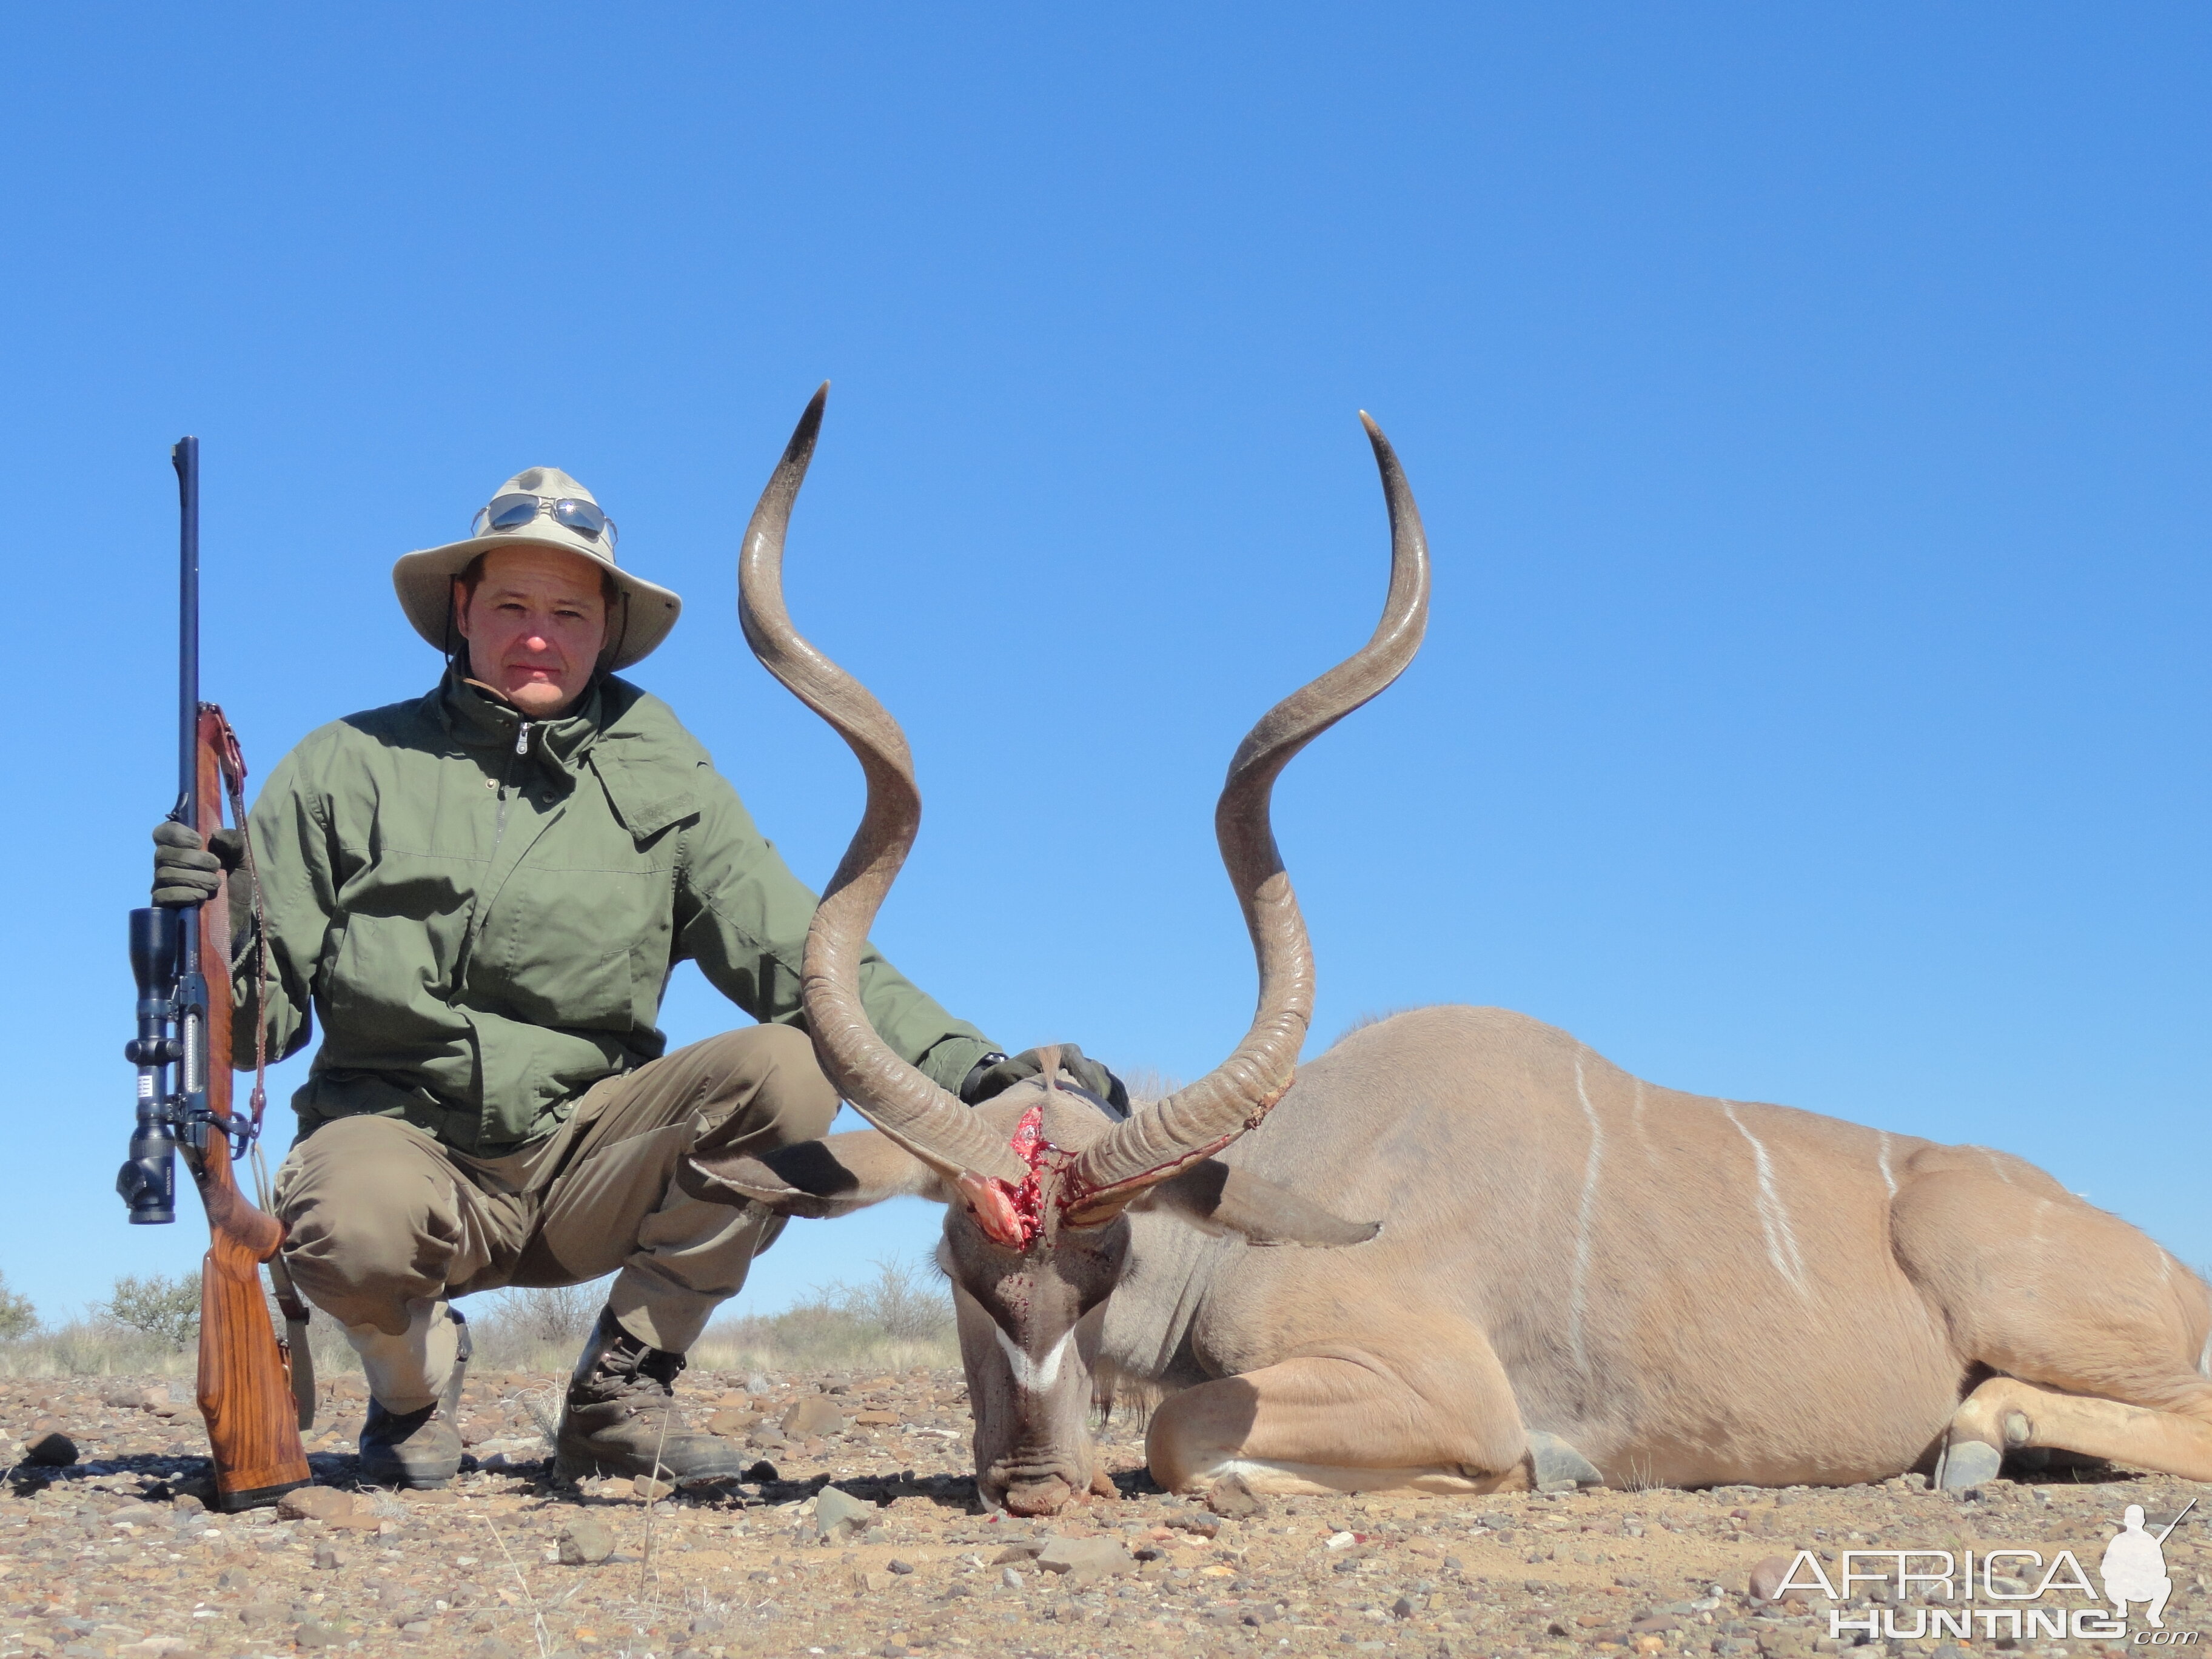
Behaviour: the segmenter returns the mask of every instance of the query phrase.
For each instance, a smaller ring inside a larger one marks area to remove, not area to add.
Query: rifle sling
[[[285,1319],[289,1375],[297,1409],[299,1427],[304,1431],[313,1427],[315,1417],[316,1384],[312,1352],[308,1337],[309,1310],[297,1292],[280,1249],[267,1263],[278,1306]]]

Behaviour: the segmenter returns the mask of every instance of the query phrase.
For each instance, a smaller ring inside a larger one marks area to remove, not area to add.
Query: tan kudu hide
[[[874,1127],[770,1156],[693,1165],[686,1181],[732,1202],[818,1217],[912,1193],[946,1204],[940,1261],[952,1282],[986,1501],[1042,1514],[1106,1485],[1087,1427],[1094,1406],[1118,1396],[1159,1400],[1147,1440],[1152,1476],[1170,1489],[1198,1489],[1230,1474],[1279,1492],[1409,1487],[1446,1492],[1569,1484],[1848,1483],[1922,1468],[1954,1488],[1992,1478],[2006,1457],[2094,1456],[2212,1481],[2212,1299],[2203,1281],[2143,1235],[2008,1154],[1889,1134],[1784,1107],[1696,1097],[1644,1084],[1552,1027],[1503,1010],[1432,1006],[1358,1030],[1303,1068],[1314,962],[1267,815],[1273,781],[1304,744],[1388,686],[1416,653],[1427,617],[1428,553],[1412,495],[1388,441],[1368,422],[1389,514],[1394,556],[1382,622],[1362,650],[1267,713],[1237,750],[1217,812],[1217,837],[1253,937],[1261,986],[1253,1026],[1227,1061],[1198,1083],[1123,1117],[1047,1072],[972,1111],[888,1050],[860,1011],[856,972],[867,930],[916,833],[920,803],[902,733],[871,696],[793,629],[781,592],[784,532],[820,425],[817,393],[763,496],[740,558],[744,624],[761,660],[851,744],[869,782],[865,818],[817,914],[804,968],[810,1025],[823,1068]]]

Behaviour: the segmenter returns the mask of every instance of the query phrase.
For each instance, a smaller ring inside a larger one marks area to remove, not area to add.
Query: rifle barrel
[[[173,447],[173,462],[179,481],[179,796],[172,816],[186,827],[204,834],[198,809],[199,665],[199,440],[188,434]],[[198,913],[188,910],[183,915],[180,971],[185,976],[198,973],[200,964],[199,930]]]
[[[173,448],[173,464],[179,477],[180,545],[179,772],[178,820],[198,830],[193,801],[196,793],[198,689],[199,440],[186,434]]]

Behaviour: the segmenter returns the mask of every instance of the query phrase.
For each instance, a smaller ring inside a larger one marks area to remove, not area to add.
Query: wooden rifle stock
[[[228,1141],[218,1127],[209,1128],[204,1147],[181,1146],[204,1204],[212,1238],[203,1264],[197,1392],[211,1445],[219,1504],[225,1511],[252,1508],[313,1480],[301,1443],[288,1352],[276,1337],[263,1290],[260,1266],[276,1255],[285,1237],[283,1224],[254,1206],[235,1182]],[[208,1104],[222,1123],[232,1121],[233,1009],[228,880],[199,913],[200,964],[208,994],[206,1025]],[[195,819],[204,836],[222,823],[227,766],[235,742],[219,708],[203,702],[198,709]]]

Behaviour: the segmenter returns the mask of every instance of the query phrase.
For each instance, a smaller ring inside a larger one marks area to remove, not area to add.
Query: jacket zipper
[[[498,811],[493,858],[495,862],[500,841],[503,836],[514,770],[514,761],[511,757],[501,781]],[[516,739],[512,753],[514,758],[526,756],[531,722],[525,720],[519,723]]]
[[[513,782],[515,758],[526,756],[532,722],[525,720],[519,722],[515,743],[501,780],[494,843],[486,869],[495,868],[507,824],[510,793]],[[474,948],[486,919],[483,905],[483,896],[480,893],[454,970],[451,1001],[458,1000],[465,986],[465,977],[473,956]]]

